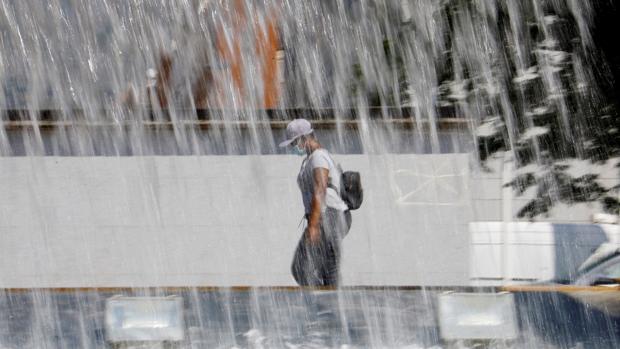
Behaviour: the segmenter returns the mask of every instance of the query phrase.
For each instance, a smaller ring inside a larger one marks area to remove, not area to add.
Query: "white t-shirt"
[[[329,171],[328,177],[331,184],[336,188],[340,188],[341,172],[326,149],[319,148],[303,160],[297,180],[302,196],[302,198],[306,214],[310,214],[312,198],[314,191],[314,182],[313,171],[317,168],[323,168]],[[348,207],[334,188],[328,187],[326,190],[325,202],[321,204],[322,213],[328,207],[343,211],[348,210]]]

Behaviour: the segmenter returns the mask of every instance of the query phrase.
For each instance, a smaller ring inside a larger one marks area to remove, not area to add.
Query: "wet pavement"
[[[466,343],[446,343],[441,340],[437,317],[437,294],[444,291],[439,289],[367,288],[352,288],[340,290],[317,290],[290,288],[269,288],[181,289],[110,289],[0,290],[0,348],[112,348],[112,344],[107,343],[104,316],[106,298],[118,295],[145,296],[182,296],[184,304],[185,341],[164,346],[150,345],[146,347],[199,348],[420,348],[477,347]],[[612,318],[593,309],[580,308],[572,298],[547,292],[543,294],[525,293],[515,295],[521,332],[520,338],[512,342],[485,343],[491,347],[532,348],[614,348],[620,337],[620,319]]]

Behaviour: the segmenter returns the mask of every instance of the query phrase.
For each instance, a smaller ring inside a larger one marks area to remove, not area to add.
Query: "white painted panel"
[[[296,180],[301,158],[290,156],[205,156],[201,157],[82,157],[0,158],[0,191],[7,199],[0,202],[0,231],[2,235],[0,275],[0,287],[148,286],[193,285],[294,285],[289,269],[293,253],[302,232],[299,226],[303,211]],[[353,213],[353,228],[344,242],[342,273],[344,283],[372,285],[463,284],[467,283],[468,237],[466,222],[471,220],[469,185],[469,156],[452,154],[438,156],[404,155],[334,156],[345,168],[362,172],[365,189],[365,202],[361,209]]]
[[[270,155],[263,156],[135,157],[0,157],[0,287],[208,285],[293,285],[289,263],[302,232],[299,226],[303,211],[296,180],[301,157]],[[502,243],[502,222],[467,225],[478,220],[498,221],[501,217],[502,197],[493,198],[499,183],[501,165],[492,165],[493,172],[470,172],[472,165],[468,154],[425,155],[335,155],[343,168],[361,171],[365,188],[365,200],[361,209],[353,213],[353,228],[344,241],[342,275],[344,284],[385,285],[453,285],[468,284],[472,269],[481,275],[494,275],[499,252],[489,246]],[[508,237],[516,245],[550,245],[555,243],[550,224],[544,226],[523,222],[514,227],[523,233]],[[602,235],[595,230],[583,233],[598,241]],[[481,255],[484,262],[481,268],[469,264]],[[576,261],[584,257],[576,252],[569,260]],[[574,246],[585,244],[574,239]],[[527,274],[523,269],[514,273]]]

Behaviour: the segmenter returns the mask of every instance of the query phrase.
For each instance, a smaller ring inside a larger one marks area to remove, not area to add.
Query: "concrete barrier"
[[[301,158],[287,155],[250,156],[46,157],[0,157],[0,288],[31,287],[262,286],[280,286],[295,285],[290,273],[290,264],[295,247],[302,233],[301,222],[303,211],[296,180]],[[352,230],[344,241],[342,276],[344,285],[469,285],[472,278],[503,278],[489,263],[489,273],[473,270],[502,253],[501,244],[485,245],[477,243],[479,235],[470,236],[470,222],[502,222],[510,205],[504,196],[501,162],[489,162],[489,171],[478,171],[468,154],[385,154],[381,155],[334,155],[344,168],[362,172],[366,200],[360,210],[354,211]],[[491,233],[485,232],[493,241],[504,238],[501,224]],[[590,211],[582,206],[574,208],[582,219],[589,217]],[[557,275],[550,272],[536,272],[524,278],[537,278]],[[518,253],[511,256],[520,260]]]
[[[300,157],[273,156],[142,157],[54,157],[0,158],[0,192],[3,198],[0,208],[0,287],[31,287],[245,285],[294,285],[289,269],[295,246],[301,235],[302,204],[296,183]],[[471,221],[468,154],[433,155],[335,155],[344,168],[362,171],[365,188],[365,202],[361,209],[353,213],[353,227],[344,242],[343,279],[344,284],[369,285],[466,284],[468,280],[467,222]]]

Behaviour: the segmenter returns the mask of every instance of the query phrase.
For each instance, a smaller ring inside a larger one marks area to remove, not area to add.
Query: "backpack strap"
[[[339,196],[340,196],[340,190],[337,188],[336,187],[333,183],[330,182],[332,181],[328,181],[328,183],[327,187],[330,188],[334,189]]]

